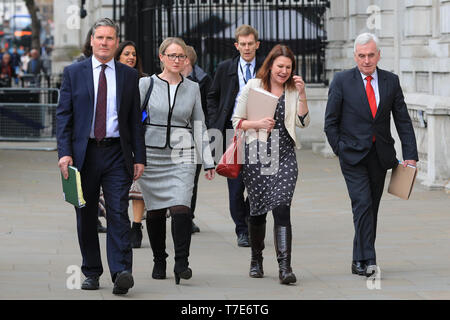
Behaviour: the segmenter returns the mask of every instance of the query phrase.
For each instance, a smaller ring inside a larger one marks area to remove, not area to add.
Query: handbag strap
[[[154,80],[151,76],[150,78],[150,82],[149,87],[146,94],[144,101],[141,107],[141,108],[143,111],[145,107],[147,110],[147,117],[145,120],[147,125],[148,123],[149,125],[149,111],[147,107],[150,96],[153,88]]]
[[[242,120],[239,120],[238,124],[235,130],[234,136],[233,137],[233,141],[236,141],[239,133],[241,130],[242,123],[244,119],[240,119]]]

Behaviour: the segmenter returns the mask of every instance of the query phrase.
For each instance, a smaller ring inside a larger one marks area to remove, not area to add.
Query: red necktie
[[[373,117],[374,119],[377,111],[376,97],[375,96],[374,90],[371,84],[371,80],[374,78],[372,76],[368,76],[364,79],[367,80],[366,88],[366,92],[370,107]]]
[[[377,111],[376,97],[375,96],[374,90],[371,84],[371,80],[374,78],[372,76],[368,76],[364,79],[367,81],[366,88],[366,92],[368,100],[373,117],[374,119]],[[374,143],[376,139],[374,134],[372,141],[373,140]]]
[[[102,140],[106,135],[106,120],[107,98],[107,84],[105,72],[107,65],[102,64],[102,69],[100,73],[98,86],[97,99],[96,112],[95,116],[94,133],[95,139],[98,141]]]

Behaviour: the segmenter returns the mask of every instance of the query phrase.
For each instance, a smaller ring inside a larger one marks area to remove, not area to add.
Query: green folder
[[[80,173],[77,168],[72,166],[68,166],[68,171],[69,175],[67,180],[61,174],[62,181],[62,185],[64,196],[65,201],[68,202],[78,208],[84,207],[86,203],[84,199],[81,184],[81,178]]]

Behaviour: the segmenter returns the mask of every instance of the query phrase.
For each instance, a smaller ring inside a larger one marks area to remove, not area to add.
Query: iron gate
[[[183,38],[186,43],[194,47],[198,56],[198,64],[212,76],[218,63],[237,54],[234,44],[234,31],[240,24],[250,24],[258,31],[261,44],[257,54],[265,56],[275,44],[280,43],[288,45],[296,55],[297,61],[297,74],[301,74],[307,83],[326,83],[325,74],[325,44],[326,40],[325,21],[325,11],[329,5],[329,1],[319,0],[123,0],[114,1],[114,16],[125,28],[125,39],[135,41],[142,59],[145,72],[151,74],[160,71],[159,66],[158,49],[160,44],[166,37],[175,36]]]

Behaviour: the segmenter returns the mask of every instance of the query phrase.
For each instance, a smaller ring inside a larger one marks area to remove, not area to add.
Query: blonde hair
[[[197,55],[195,50],[192,46],[188,45],[186,47],[186,54],[189,60],[191,65],[194,66],[197,60]]]
[[[161,44],[159,48],[159,54],[164,56],[165,52],[170,45],[175,44],[179,45],[183,50],[186,55],[187,48],[186,50],[186,45],[183,39],[176,37],[168,37],[170,38],[166,38]],[[164,70],[164,65],[161,60],[160,63],[161,70]]]
[[[256,42],[257,41],[258,41],[258,31],[251,26],[246,24],[244,24],[240,26],[235,30],[235,39],[237,43],[240,36],[247,36],[251,34],[253,34]]]

